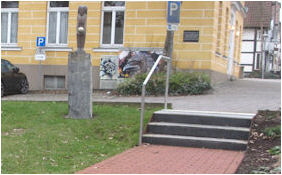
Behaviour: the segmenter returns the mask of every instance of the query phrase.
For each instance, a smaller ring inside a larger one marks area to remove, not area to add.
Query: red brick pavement
[[[223,150],[213,149],[193,148],[181,147],[167,146],[151,145],[143,145],[141,146],[135,147],[115,156],[94,165],[81,171],[77,172],[77,174],[233,174],[236,170],[241,162],[244,156],[244,152],[236,151]]]

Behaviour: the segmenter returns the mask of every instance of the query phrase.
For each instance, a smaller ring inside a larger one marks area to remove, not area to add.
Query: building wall
[[[214,34],[213,29],[214,31],[215,22],[214,17],[215,13],[215,9],[214,2],[203,2],[183,1],[181,8],[181,15],[179,29],[175,33],[175,37],[174,52],[173,56],[174,60],[174,64],[177,68],[182,69],[204,70],[208,69],[209,71],[211,68],[211,63],[212,51],[214,48],[213,42],[216,36]],[[199,42],[183,42],[183,35],[184,31],[199,31]]]
[[[8,48],[1,48],[2,57],[9,60],[20,67],[27,75],[31,83],[31,90],[43,89],[44,85],[44,75],[63,76],[67,79],[67,74],[68,52],[76,50],[76,36],[77,10],[79,5],[85,5],[88,7],[87,22],[87,31],[85,49],[86,52],[91,54],[93,69],[93,80],[95,89],[100,88],[99,68],[101,57],[108,55],[117,56],[121,50],[140,48],[162,49],[165,45],[167,21],[166,23],[167,2],[163,1],[159,2],[153,1],[130,1],[125,3],[124,36],[124,47],[119,49],[107,48],[101,48],[100,44],[101,30],[101,16],[102,2],[96,1],[89,2],[77,1],[70,1],[69,6],[68,31],[68,44],[67,48],[53,47],[45,47],[46,55],[47,60],[39,62],[35,60],[34,57],[36,50],[36,36],[47,36],[47,25],[48,3],[44,1],[19,1],[18,24],[18,44],[15,50]],[[202,70],[216,73],[213,75],[222,75],[219,77],[225,77],[227,69],[230,25],[229,22],[231,6],[232,2],[224,1],[220,4],[220,1],[183,1],[181,6],[180,23],[178,29],[174,35],[174,41],[173,64],[176,69],[187,70]],[[239,77],[239,64],[240,56],[243,15],[237,11],[235,31],[238,32],[235,38],[234,59],[234,69],[233,76]],[[199,31],[199,42],[183,42],[183,33],[188,30]]]
[[[125,28],[124,47],[148,47],[163,48],[166,34],[166,10],[167,2],[159,2],[142,1],[138,2],[126,2],[125,24]]]
[[[215,19],[217,24],[213,29],[213,31],[215,31],[217,36],[216,41],[217,42],[213,42],[216,48],[212,59],[212,69],[217,71],[223,74],[226,74],[227,68],[227,62],[228,64],[227,58],[228,54],[229,28],[230,8],[230,2],[215,2],[217,7],[216,13],[217,19]]]
[[[247,74],[256,70],[262,70],[262,58],[263,52],[265,56],[263,60],[265,60],[265,71],[280,71],[280,55],[275,52],[274,44],[278,52],[281,43],[279,37],[281,30],[278,29],[280,24],[279,21],[280,8],[281,4],[277,1],[246,1],[246,7],[248,7],[248,12],[245,19],[244,24],[244,34],[242,40],[242,54],[241,65],[244,66],[244,72]],[[261,51],[262,45],[261,29],[263,33],[267,35],[264,42],[265,46],[273,46],[266,48],[266,53]]]
[[[232,75],[236,77],[237,78],[240,76],[241,72],[240,62],[241,54],[240,56],[241,44],[241,40],[243,29],[243,25],[244,17],[240,11],[238,10],[235,11],[235,19],[234,24],[235,25],[231,26],[230,21],[231,19],[230,14],[235,5],[230,1],[228,2],[224,2],[219,1],[215,2],[217,8],[215,16],[219,16],[216,20],[216,24],[217,24],[214,29],[217,35],[216,42],[212,42],[214,43],[216,47],[212,61],[212,70],[213,70],[226,74],[228,65],[228,60],[230,56],[230,52],[229,48],[230,42],[230,30],[234,30],[234,49],[233,58],[234,56],[233,63],[233,68]]]
[[[243,40],[242,43],[241,53],[242,57],[241,61],[241,65],[244,66],[244,72],[252,72],[253,70],[253,65],[255,61],[256,53],[255,55],[256,49],[256,29],[254,28],[247,28],[249,29],[244,29],[242,40]]]
[[[238,77],[236,78],[240,77],[243,72],[242,73],[242,68],[240,64],[241,56],[242,38],[243,28],[244,16],[239,14],[241,13],[238,11],[236,11],[236,17],[235,34],[235,42],[234,59],[234,76]]]

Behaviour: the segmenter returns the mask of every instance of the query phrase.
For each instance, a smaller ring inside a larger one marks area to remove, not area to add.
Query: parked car
[[[29,89],[29,84],[26,75],[23,73],[19,72],[19,68],[15,66],[10,62],[8,60],[2,59],[1,60],[1,97],[3,97],[5,95],[15,93],[20,93],[25,94],[27,93]]]

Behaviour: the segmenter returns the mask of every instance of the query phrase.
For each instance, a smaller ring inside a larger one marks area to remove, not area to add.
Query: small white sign
[[[46,55],[44,54],[36,54],[35,56],[35,60],[42,61],[46,60]]]
[[[168,24],[167,26],[167,30],[171,31],[175,31],[178,30],[178,24]]]

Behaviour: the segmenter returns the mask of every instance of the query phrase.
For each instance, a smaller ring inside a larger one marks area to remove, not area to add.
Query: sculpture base
[[[87,119],[92,118],[92,67],[91,58],[90,54],[81,51],[77,51],[75,52],[71,52],[69,53],[68,62],[68,101],[69,109],[68,118],[83,119]]]

